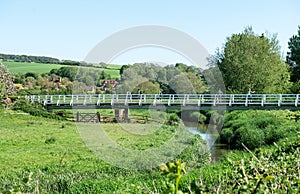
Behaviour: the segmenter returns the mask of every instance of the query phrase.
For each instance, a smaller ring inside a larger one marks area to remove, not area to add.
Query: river
[[[225,144],[221,144],[216,141],[216,135],[211,133],[203,132],[199,130],[195,127],[187,127],[191,133],[200,135],[202,139],[206,141],[208,146],[210,149],[211,156],[212,160],[213,163],[219,161],[219,160],[221,157],[223,155],[229,152],[230,151],[229,147]]]

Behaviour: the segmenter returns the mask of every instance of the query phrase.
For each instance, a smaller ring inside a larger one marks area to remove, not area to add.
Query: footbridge
[[[237,110],[260,109],[281,109],[300,110],[299,105],[299,98],[300,94],[254,94],[250,95],[244,94],[160,94],[140,94],[142,95],[134,94],[72,94],[70,95],[29,95],[25,96],[25,99],[31,102],[35,102],[43,104],[48,109],[123,109],[147,109],[153,107],[169,109],[207,110]]]

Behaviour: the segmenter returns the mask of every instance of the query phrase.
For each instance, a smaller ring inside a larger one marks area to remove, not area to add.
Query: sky
[[[83,1],[57,0],[46,1],[36,0],[12,0],[0,2],[0,53],[13,54],[21,54],[56,57],[54,58],[83,61],[90,52],[97,44],[113,34],[122,30],[137,26],[152,25],[167,26],[183,32],[196,39],[210,54],[214,54],[217,48],[221,48],[229,37],[234,33],[240,33],[248,26],[252,26],[255,33],[259,34],[267,32],[277,35],[283,56],[288,51],[287,44],[290,37],[297,33],[298,25],[300,25],[300,8],[298,0],[249,0],[245,1],[237,0],[194,0],[187,1],[179,0],[146,0],[142,1],[138,0],[87,0]],[[182,62],[186,63],[190,62],[186,57],[169,49],[146,46],[129,50],[118,56],[109,62],[123,64],[138,62],[153,61],[168,63]]]

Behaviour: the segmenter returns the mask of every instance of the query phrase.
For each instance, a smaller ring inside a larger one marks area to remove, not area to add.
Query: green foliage
[[[76,76],[79,69],[80,68],[74,67],[61,67],[61,68],[57,70],[56,75],[58,75],[62,77],[67,77],[70,81],[74,81]],[[54,72],[49,72],[52,73]]]
[[[221,163],[206,167],[200,170],[200,178],[196,178],[195,182],[191,184],[191,189],[196,193],[216,193],[220,192],[225,193],[299,193],[299,169],[300,139],[299,132],[297,136],[290,137],[271,147],[257,149],[252,153],[245,154],[241,152],[229,154]]]
[[[207,146],[206,142],[202,140],[201,136],[199,135],[195,135],[191,142],[187,142],[190,144],[184,150],[184,151],[179,154],[177,158],[178,159],[182,161],[187,161],[186,164],[186,169],[188,170],[197,169],[201,168],[205,166],[211,162],[211,155]]]
[[[4,97],[8,95],[14,95],[15,93],[15,89],[12,81],[12,77],[10,73],[6,67],[1,63],[0,64],[0,100]]]
[[[200,75],[200,69],[182,64],[173,65],[169,65],[165,67],[160,66],[155,64],[143,63],[135,63],[137,64],[123,66],[121,70],[122,78],[117,90],[118,93],[125,93],[128,91],[134,92],[133,91],[140,86],[137,85],[148,82],[152,82],[155,84],[159,83],[162,93],[201,93],[206,91],[206,87]]]
[[[232,137],[232,141],[231,146],[232,146],[238,149],[243,149],[243,144],[247,146],[249,149],[253,149],[264,146],[265,144],[265,139],[264,132],[258,128],[248,128],[243,126],[239,128],[234,132],[234,136]]]
[[[122,76],[125,70],[131,67],[129,66],[131,65],[122,65],[121,69],[120,70],[120,75]]]
[[[159,90],[160,90],[159,85],[158,83],[154,83],[150,81],[147,81],[143,82],[137,85],[133,91],[131,92],[136,93],[138,93],[138,89],[140,89],[143,93],[148,94],[157,94]]]
[[[0,147],[1,151],[0,182],[0,193],[6,193],[13,192],[32,193],[38,192],[43,193],[116,193],[164,193],[168,191],[177,193],[176,191],[200,193],[216,193],[220,192],[229,193],[295,193],[299,192],[299,173],[300,135],[295,135],[299,130],[299,125],[297,125],[296,118],[300,113],[287,111],[270,111],[263,114],[258,111],[233,111],[226,117],[230,122],[224,123],[236,130],[241,128],[248,122],[256,124],[257,130],[265,129],[265,139],[278,137],[273,133],[284,129],[289,131],[288,139],[281,138],[275,146],[257,149],[253,153],[234,152],[226,156],[219,163],[209,166],[205,165],[209,163],[210,155],[200,137],[196,136],[189,142],[187,147],[175,160],[185,161],[187,173],[183,176],[182,167],[179,174],[175,164],[167,163],[168,171],[164,176],[156,170],[141,170],[137,171],[117,168],[107,164],[92,154],[84,145],[78,134],[74,123],[66,121],[62,122],[28,115],[18,114],[16,112],[0,114]],[[158,147],[171,137],[177,127],[164,126],[150,135],[142,136],[127,132],[118,124],[102,124],[105,128],[106,134],[119,144],[130,149],[137,149],[142,150],[151,147]],[[142,124],[138,126],[134,124],[127,124],[131,130],[139,130],[148,129],[150,125]],[[289,120],[280,125],[285,118]],[[266,117],[265,121],[258,117]],[[269,119],[275,117],[275,121]],[[255,134],[259,136],[260,132]]]
[[[294,115],[294,112],[288,111],[233,111],[226,115],[225,120],[224,126],[222,130],[220,135],[220,139],[222,143],[229,143],[232,148],[243,149],[243,144],[247,146],[250,149],[254,149],[266,145],[270,145],[275,142],[283,138],[288,136],[298,130],[300,127],[296,125],[296,121],[291,119],[292,115]]]
[[[291,81],[295,82],[300,80],[300,24],[298,27],[298,31],[297,35],[293,35],[289,40],[288,44],[289,52],[287,52],[286,60],[289,65],[290,65],[291,73]]]
[[[28,63],[32,62],[39,63],[59,63],[59,59],[53,58],[52,57],[36,56],[18,55],[4,54],[0,54],[0,59],[3,59],[5,61],[24,62],[28,62]]]
[[[299,94],[300,92],[300,80],[299,80],[295,82],[294,82],[291,89],[291,92],[295,94]]]
[[[263,34],[261,35],[256,35],[252,30],[252,28],[246,28],[242,33],[234,34],[229,38],[228,38],[222,51],[216,54],[216,63],[222,73],[224,81],[227,91],[238,93],[246,93],[249,86],[258,93],[281,93],[288,92],[291,85],[289,81],[290,77],[287,66],[281,59],[279,46],[275,36],[271,37],[268,37]]]
[[[133,193],[164,193],[165,186],[165,178],[157,169],[147,170],[131,170],[118,168],[106,163],[94,155],[85,145],[79,135],[74,123],[66,121],[63,122],[24,114],[18,112],[4,113],[0,113],[0,151],[1,162],[0,171],[0,193],[18,192],[27,193]],[[105,128],[107,135],[119,144],[130,149],[138,149],[142,150],[152,147],[158,147],[174,135],[174,130],[177,130],[177,126],[164,126],[150,135],[138,135],[133,133],[129,133],[118,124],[106,124],[102,123],[101,126]],[[185,159],[187,167],[191,169],[189,166],[189,161],[196,158],[191,158],[190,156],[203,156],[207,157],[208,155],[200,155],[199,152],[192,153],[188,156],[187,152],[198,150],[194,145],[202,146],[200,137],[197,141],[190,142],[183,154],[180,157]],[[187,190],[188,185],[193,179],[187,179],[184,175],[178,187],[182,190]],[[130,129],[137,128],[134,130],[146,130],[152,125],[142,124],[137,126],[136,124],[125,124],[130,125]],[[187,173],[186,177],[194,177]],[[208,163],[204,163],[200,166],[203,166]],[[65,127],[62,128],[63,123]]]
[[[220,138],[222,142],[223,143],[227,144],[231,144],[232,138],[233,136],[233,132],[231,128],[225,128],[224,130],[223,128],[221,135],[220,133]]]
[[[170,125],[179,125],[179,124],[181,120],[177,114],[175,113],[170,113],[169,115],[168,113],[167,120],[167,124]]]
[[[24,77],[26,78],[31,77],[35,79],[36,80],[41,76],[37,73],[32,72],[28,72],[26,73],[25,73]]]
[[[166,183],[167,187],[167,193],[173,193],[175,194],[182,193],[179,189],[179,183],[184,173],[186,173],[185,167],[185,163],[180,162],[180,160],[178,160],[174,162],[170,162],[166,164],[162,164],[160,167],[160,171],[167,177]]]
[[[57,113],[59,114],[54,114],[49,112],[39,103],[31,103],[26,100],[18,99],[20,100],[17,100],[15,105],[13,106],[13,110],[23,111],[24,112],[34,116],[38,116],[48,118],[62,120],[62,119],[66,119],[64,116],[64,115]]]

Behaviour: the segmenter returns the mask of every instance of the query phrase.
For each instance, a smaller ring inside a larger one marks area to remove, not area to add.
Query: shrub
[[[181,120],[177,114],[173,113],[172,113],[168,115],[167,120],[167,124],[172,125],[178,125],[179,124]]]
[[[18,101],[17,99],[15,106],[14,104],[13,110],[20,110],[34,116],[39,116],[47,118],[56,119],[60,120],[65,119],[64,117],[48,112],[41,104],[37,103],[31,103],[25,100],[21,99],[19,99]]]
[[[265,136],[263,131],[257,128],[245,128],[243,127],[237,130],[235,135],[239,136],[238,137],[234,137],[235,141],[234,142],[233,147],[238,149],[242,149],[245,147],[241,144],[243,144],[248,148],[252,150],[254,149],[262,146],[265,145]]]
[[[207,146],[202,139],[200,135],[195,135],[195,136],[191,141],[187,147],[181,152],[177,158],[178,159],[182,161],[187,161],[186,164],[186,168],[190,170],[190,169],[194,169],[199,168],[205,166],[210,163],[211,159],[211,155]]]
[[[299,193],[299,165],[300,143],[300,136],[294,134],[294,136],[283,140],[271,147],[257,149],[253,152],[248,153],[240,152],[239,151],[238,158],[235,152],[227,155],[227,160],[213,166],[210,166],[200,169],[200,174],[191,185],[190,190],[196,193],[222,193]]]
[[[228,128],[226,128],[222,130],[220,134],[220,139],[221,143],[230,144],[231,142],[232,136],[233,138],[233,133],[232,129]]]
[[[221,142],[230,144],[231,147],[238,149],[244,149],[242,144],[246,145],[250,149],[254,149],[261,146],[266,145],[270,145],[275,142],[276,142],[290,134],[288,125],[295,126],[295,121],[290,119],[291,111],[234,111],[228,114],[225,119],[224,128],[221,132],[220,137]]]

